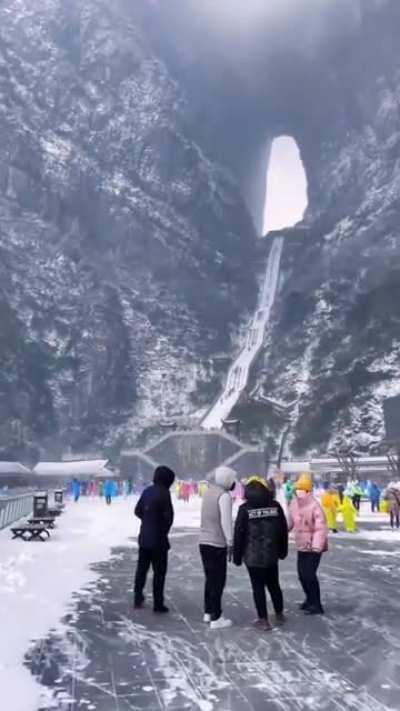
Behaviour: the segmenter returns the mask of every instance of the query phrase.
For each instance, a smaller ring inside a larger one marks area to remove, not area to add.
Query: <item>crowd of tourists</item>
[[[187,502],[194,496],[198,496],[202,498],[208,489],[209,483],[207,480],[202,480],[198,482],[191,480],[177,480],[175,486],[175,494],[177,499]],[[231,495],[235,500],[243,500],[244,494],[244,483],[238,480],[236,483],[235,488]]]
[[[341,529],[349,533],[357,532],[357,521],[361,511],[361,502],[369,502],[371,513],[379,513],[388,515],[391,528],[400,528],[400,482],[393,482],[381,489],[376,482],[370,481],[365,482],[351,481],[346,484],[338,483],[323,482],[313,491],[319,499],[325,515],[328,529],[333,533],[338,533]],[[285,479],[281,491],[288,506],[295,497],[295,483],[289,479]]]
[[[86,497],[102,497],[107,504],[111,504],[113,498],[120,496],[128,496],[134,493],[140,493],[135,491],[132,479],[114,479],[110,478],[100,479],[100,478],[85,480],[81,480],[77,478],[73,478],[67,485],[67,493],[76,503],[80,500],[81,496]]]
[[[305,615],[324,615],[317,572],[323,555],[328,549],[328,532],[338,533],[341,528],[355,534],[362,501],[369,501],[372,513],[388,513],[391,528],[400,528],[400,483],[392,482],[383,491],[375,482],[339,484],[321,483],[314,489],[312,478],[307,472],[294,481],[281,475],[267,481],[256,475],[240,482],[233,468],[223,466],[216,468],[213,481],[178,481],[172,469],[160,465],[155,471],[152,485],[146,487],[141,484],[135,487],[131,479],[96,479],[85,482],[74,478],[69,485],[69,493],[77,503],[82,496],[100,496],[110,505],[114,496],[140,495],[134,512],[141,521],[138,558],[134,586],[134,607],[139,610],[144,604],[144,589],[149,569],[153,568],[153,608],[156,613],[168,613],[164,600],[165,579],[167,574],[169,545],[168,534],[175,518],[170,490],[174,483],[176,499],[188,502],[194,497],[201,497],[201,522],[199,534],[199,552],[204,574],[204,621],[214,630],[229,627],[233,623],[222,614],[222,601],[227,577],[228,561],[247,569],[257,614],[256,625],[265,631],[272,628],[267,610],[266,589],[270,594],[277,625],[284,624],[284,601],[279,579],[279,562],[288,556],[288,533],[293,530],[297,556],[297,574],[305,598],[300,607]],[[235,498],[239,504],[236,520],[233,525],[233,505]]]
[[[386,488],[382,489],[374,482],[369,482],[363,487],[357,482],[351,482],[345,487],[340,484],[336,486],[326,485],[321,498],[321,503],[325,513],[328,527],[331,532],[337,533],[339,528],[338,523],[338,516],[341,515],[344,529],[352,533],[357,531],[357,517],[360,513],[362,500],[369,501],[372,513],[379,513],[388,514],[391,528],[400,528],[399,516],[400,512],[400,483],[392,482]]]
[[[322,483],[315,491],[321,503],[326,519],[329,531],[337,534],[341,528],[349,533],[357,533],[357,521],[362,501],[369,501],[372,512],[388,514],[391,528],[400,529],[400,483],[392,482],[385,488],[380,488],[376,482],[361,483],[357,482],[350,482],[345,486],[341,484]],[[79,480],[75,478],[68,483],[67,492],[77,503],[81,497],[101,497],[109,506],[115,497],[121,496],[125,497],[135,494],[140,496],[147,485],[141,480],[114,478]],[[177,499],[188,503],[194,497],[203,497],[209,486],[209,481],[175,480],[175,494]],[[280,489],[280,503],[286,508],[295,497],[295,483],[286,477]],[[244,501],[246,480],[238,480],[231,496],[238,501]],[[276,495],[276,480],[272,478],[268,482],[269,490]]]

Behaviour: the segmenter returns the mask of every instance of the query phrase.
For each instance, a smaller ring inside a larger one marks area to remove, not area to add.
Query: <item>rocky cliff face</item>
[[[325,447],[338,436],[360,436],[365,443],[382,435],[381,397],[398,389],[399,159],[400,58],[397,51],[400,10],[397,0],[318,1],[311,14],[309,2],[243,2],[222,0],[216,17],[212,0],[159,1],[45,0],[6,0],[0,10],[0,300],[1,416],[0,445],[40,445],[44,451],[114,445],[129,433],[156,426],[163,415],[186,416],[213,401],[228,362],[216,356],[231,357],[238,331],[255,304],[257,277],[269,245],[255,245],[263,207],[267,148],[275,135],[292,134],[299,144],[309,180],[309,208],[303,225],[286,233],[280,290],[270,330],[247,393],[253,395],[239,406],[250,431],[276,444],[290,422],[289,447],[297,453]],[[271,408],[268,397],[291,407]]]
[[[143,27],[149,3],[45,0],[39,4],[23,0],[7,0],[0,9],[0,250],[2,327],[0,344],[2,420],[1,445],[39,444],[49,453],[52,449],[97,447],[116,440],[119,428],[138,429],[160,419],[163,408],[180,416],[206,401],[201,385],[208,382],[210,358],[225,345],[256,298],[256,285],[251,276],[256,232],[232,175],[200,147],[191,128],[187,96],[153,48]]]
[[[296,454],[334,449],[344,443],[351,443],[360,451],[370,451],[384,436],[382,402],[384,398],[400,392],[400,314],[399,305],[400,259],[399,215],[400,203],[400,59],[396,35],[400,26],[400,9],[397,3],[384,3],[377,7],[366,3],[357,30],[349,44],[323,62],[326,85],[313,100],[329,106],[330,116],[314,121],[321,107],[310,106],[308,120],[293,124],[293,133],[299,142],[309,181],[309,206],[303,225],[287,231],[283,256],[280,293],[264,353],[254,377],[256,403],[243,405],[242,412],[249,413],[252,428],[269,436],[273,448],[284,432],[289,431],[286,451]],[[271,398],[288,407],[272,406],[265,398]]]

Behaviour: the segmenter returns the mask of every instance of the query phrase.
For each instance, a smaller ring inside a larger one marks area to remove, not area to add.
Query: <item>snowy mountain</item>
[[[0,222],[1,318],[0,342],[1,446],[14,450],[39,447],[48,454],[66,449],[111,448],[157,429],[161,417],[200,419],[224,387],[225,377],[238,352],[255,309],[271,242],[257,240],[263,211],[268,148],[275,135],[291,134],[299,145],[308,178],[309,207],[303,224],[284,233],[279,287],[264,340],[237,409],[250,436],[267,440],[274,449],[289,425],[288,445],[294,453],[328,446],[338,437],[360,437],[366,443],[382,435],[381,400],[388,393],[400,392],[398,292],[400,261],[398,222],[400,207],[400,60],[398,46],[400,7],[397,0],[316,0],[311,10],[309,0],[222,1],[162,0],[70,0],[5,0],[0,9]]]
[[[149,43],[142,13],[149,3],[104,2],[5,0],[0,9],[0,251],[2,328],[0,346],[1,444],[8,447],[40,445],[49,450],[103,446],[119,437],[118,428],[134,430],[160,420],[162,407],[182,415],[208,402],[207,388],[211,358],[226,343],[256,300],[256,283],[246,275],[253,272],[255,230],[233,177],[197,144],[188,117],[187,96]],[[171,393],[162,404],[164,382]]]
[[[297,455],[309,451],[324,451],[348,441],[364,452],[384,437],[382,402],[385,397],[400,393],[400,318],[399,295],[400,273],[400,60],[397,37],[400,26],[400,7],[397,2],[379,4],[365,3],[351,41],[322,64],[326,85],[309,106],[307,119],[295,126],[293,132],[299,144],[309,180],[309,207],[303,224],[284,233],[280,290],[263,355],[253,376],[251,401],[243,404],[236,414],[248,419],[250,432],[269,436],[272,448],[288,432],[286,451]],[[323,106],[329,106],[329,114],[322,122],[317,117]]]
[[[289,134],[297,140],[307,175],[309,204],[303,224],[271,236],[258,246],[259,260],[265,262],[274,237],[284,236],[279,287],[263,347],[233,414],[242,419],[245,433],[276,451],[284,434],[287,453],[323,452],[343,441],[355,443],[358,449],[368,449],[384,436],[382,402],[386,396],[400,392],[399,337],[400,314],[397,297],[400,261],[399,218],[400,176],[400,57],[398,47],[400,5],[393,0],[292,2],[244,3],[222,0],[217,13],[211,0],[201,4],[173,0],[175,33],[167,48],[176,77],[188,87],[193,116],[206,104],[208,120],[198,129],[200,142],[215,154],[234,173],[258,229],[261,225],[268,146],[276,135]],[[196,32],[188,33],[192,13],[196,14]],[[230,359],[233,365],[240,352],[239,346]],[[242,337],[241,346],[245,348],[246,335]]]

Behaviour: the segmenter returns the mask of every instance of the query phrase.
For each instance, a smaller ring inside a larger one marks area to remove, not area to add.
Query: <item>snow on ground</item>
[[[339,529],[340,533],[338,535],[339,538],[352,538],[356,537],[371,541],[380,542],[396,542],[400,543],[400,530],[392,530],[390,526],[388,514],[376,513],[372,513],[369,502],[363,502],[361,506],[361,510],[357,520],[357,524],[359,528],[358,533],[347,533],[342,530],[341,515],[338,516]],[[376,528],[370,528],[370,524],[375,524]]]
[[[90,564],[108,559],[113,547],[137,545],[132,539],[138,532],[140,522],[133,515],[134,499],[116,499],[109,508],[102,499],[81,499],[77,504],[68,503],[66,513],[59,518],[56,529],[48,542],[29,543],[11,539],[10,528],[0,532],[0,609],[8,614],[2,622],[0,641],[0,687],[3,696],[7,701],[7,711],[33,711],[43,700],[43,687],[37,684],[29,670],[23,666],[23,660],[32,640],[45,637],[50,630],[60,626],[60,621],[66,612],[75,592],[96,580],[97,574],[90,569]],[[180,527],[200,527],[200,507],[198,498],[189,502],[175,501],[176,524]]]
[[[175,516],[174,527],[185,528],[200,528],[200,519],[201,499],[197,497],[193,497],[188,503],[181,500],[177,500],[174,496],[173,501]],[[174,535],[174,531],[172,528],[172,535]]]
[[[339,535],[342,538],[351,538],[358,537],[368,541],[392,543],[395,542],[400,544],[400,530],[392,530],[389,525],[384,525],[381,529],[367,530],[360,529],[357,533],[348,533],[341,531]],[[359,525],[363,525],[359,523]]]
[[[46,636],[50,628],[56,628],[67,609],[73,593],[96,578],[96,574],[89,569],[90,564],[108,558],[112,546],[134,544],[128,538],[137,532],[139,523],[132,514],[132,500],[117,500],[108,508],[103,501],[97,500],[82,500],[77,504],[69,504],[66,512],[59,519],[56,529],[48,542],[29,543],[11,539],[10,530],[5,528],[0,534],[0,608],[6,615],[2,623],[0,639],[0,686],[3,698],[7,700],[7,711],[33,711],[39,704],[43,690],[35,681],[29,670],[23,667],[23,659],[31,640]]]
[[[0,686],[3,696],[7,701],[7,711],[32,711],[44,702],[44,687],[39,685],[24,664],[24,658],[33,640],[44,639],[51,629],[62,629],[61,620],[74,601],[74,593],[95,582],[99,576],[89,567],[94,563],[107,560],[111,554],[111,548],[119,546],[134,546],[140,522],[133,515],[134,499],[116,499],[109,508],[100,499],[82,499],[76,504],[70,503],[48,542],[28,543],[16,540],[12,542],[9,529],[0,532],[0,608],[3,614],[0,642]],[[334,541],[340,544],[340,537],[361,537],[371,541],[400,542],[400,533],[391,531],[388,525],[388,517],[380,514],[371,514],[365,503],[359,521],[361,531],[357,534],[338,533]],[[200,528],[200,499],[194,497],[189,503],[174,500],[175,514],[175,528]],[[370,526],[371,520],[379,525],[373,530],[362,526]],[[171,532],[172,538],[183,535],[181,530]],[[370,553],[379,556],[381,551],[375,550]]]
[[[396,542],[400,543],[400,530],[392,530],[390,526],[388,514],[376,513],[372,513],[368,502],[362,502],[360,514],[357,519],[359,530],[357,534],[348,534],[342,531],[341,530],[340,537],[352,537],[357,536],[369,541]],[[372,523],[378,526],[374,529],[362,527],[366,524],[370,525]]]

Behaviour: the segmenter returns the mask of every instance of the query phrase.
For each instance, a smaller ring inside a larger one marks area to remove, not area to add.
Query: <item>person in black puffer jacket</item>
[[[139,552],[134,589],[134,608],[142,608],[144,601],[143,590],[146,582],[147,574],[151,564],[153,569],[153,586],[154,612],[163,613],[168,612],[168,608],[164,604],[164,587],[167,570],[169,544],[168,535],[173,523],[174,513],[169,489],[174,481],[175,475],[173,471],[165,466],[158,466],[154,473],[153,484],[144,490],[135,508],[135,515],[142,521],[138,540],[139,546]]]
[[[270,630],[271,626],[268,617],[265,588],[269,591],[275,611],[277,622],[281,624],[284,620],[283,609],[283,597],[279,581],[279,560],[286,559],[288,552],[288,527],[283,510],[279,503],[275,501],[272,494],[264,480],[258,477],[252,477],[248,482],[245,488],[245,502],[240,506],[235,525],[233,559],[235,564],[239,566],[244,562],[248,570],[258,617],[256,625],[265,630]]]

